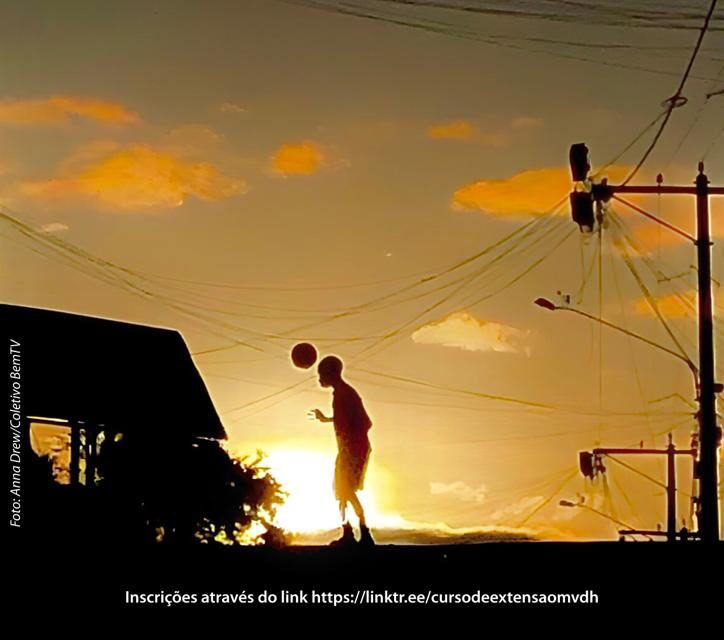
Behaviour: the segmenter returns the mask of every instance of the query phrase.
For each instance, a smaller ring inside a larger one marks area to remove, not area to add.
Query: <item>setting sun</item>
[[[264,465],[269,467],[274,477],[280,481],[288,495],[286,502],[278,509],[276,521],[279,526],[293,533],[307,533],[334,529],[340,527],[340,517],[332,486],[334,470],[334,454],[325,452],[296,449],[280,449],[272,451],[264,461]],[[398,525],[400,517],[382,513],[374,488],[380,483],[369,477],[367,483],[367,488],[360,494],[371,527]],[[377,470],[372,470],[371,477]]]

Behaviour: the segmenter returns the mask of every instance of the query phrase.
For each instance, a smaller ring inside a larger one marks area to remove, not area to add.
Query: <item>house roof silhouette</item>
[[[110,426],[126,432],[141,430],[144,436],[164,440],[200,437],[226,439],[226,433],[201,376],[180,333],[173,330],[51,310],[3,304],[0,308],[0,324],[5,335],[5,346],[12,339],[20,343],[21,386],[24,415],[66,419]]]

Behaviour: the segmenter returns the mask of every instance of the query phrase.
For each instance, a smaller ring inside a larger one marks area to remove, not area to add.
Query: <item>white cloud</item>
[[[236,103],[230,102],[225,102],[220,105],[219,110],[223,113],[232,113],[236,114],[247,113],[248,109],[245,108]]]
[[[537,496],[527,496],[516,502],[500,508],[493,512],[489,517],[493,521],[497,522],[525,514],[529,513],[534,509],[542,504],[545,498],[539,495]]]
[[[484,502],[487,492],[487,488],[484,484],[477,488],[473,488],[466,483],[461,481],[456,481],[449,484],[432,482],[430,484],[430,492],[434,495],[450,495],[462,501],[480,503]]]
[[[40,227],[41,231],[48,233],[61,233],[66,231],[70,228],[66,224],[59,222],[53,222],[45,224]]]
[[[530,348],[527,343],[531,331],[518,329],[495,322],[482,320],[467,312],[456,312],[436,322],[429,323],[417,329],[412,335],[413,341],[419,344],[431,344],[462,349],[466,351],[481,352],[501,352],[530,354]]]

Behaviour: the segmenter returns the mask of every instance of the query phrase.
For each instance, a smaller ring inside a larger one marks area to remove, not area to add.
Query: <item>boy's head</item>
[[[319,382],[322,387],[334,387],[337,383],[341,381],[341,377],[343,366],[341,359],[335,356],[327,356],[321,360],[318,366]]]

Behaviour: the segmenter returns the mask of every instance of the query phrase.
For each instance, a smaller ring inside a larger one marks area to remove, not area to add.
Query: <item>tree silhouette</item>
[[[282,531],[271,524],[278,506],[283,503],[285,495],[280,485],[272,476],[266,467],[261,466],[263,455],[259,452],[256,458],[250,461],[245,457],[233,457],[215,440],[198,440],[186,451],[187,457],[184,461],[185,472],[177,477],[181,490],[173,491],[165,505],[174,505],[173,514],[164,509],[165,517],[162,523],[163,539],[175,542],[187,542],[193,539],[203,542],[236,543],[262,541],[266,544],[282,545],[286,539]]]
[[[53,481],[52,465],[48,457],[31,456],[36,520],[36,534],[43,538],[48,536],[48,527],[52,524],[52,535],[70,542],[133,544],[159,542],[176,545],[201,543],[287,545],[287,534],[272,523],[278,506],[282,504],[286,495],[279,484],[262,464],[263,456],[260,451],[254,459],[231,456],[217,440],[200,438],[172,443],[129,437],[119,437],[107,432],[96,461],[97,479],[91,486],[58,484]]]

